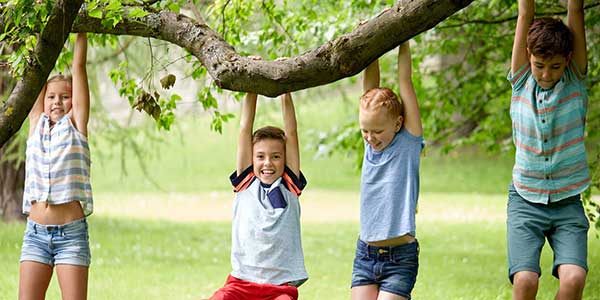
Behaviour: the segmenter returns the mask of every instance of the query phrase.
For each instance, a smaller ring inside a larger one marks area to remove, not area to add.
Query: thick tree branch
[[[166,11],[153,13],[139,19],[124,18],[115,28],[107,28],[101,25],[101,20],[89,17],[83,10],[73,27],[74,31],[101,33],[120,35],[131,35],[156,38],[176,44],[194,54],[206,68],[219,87],[229,90],[260,93],[269,96],[275,96],[283,93],[326,84],[357,74],[372,61],[412,37],[431,28],[454,13],[470,4],[474,0],[404,0],[365,24],[317,48],[296,57],[276,62],[252,60],[241,56],[211,28],[185,16]]]
[[[28,59],[28,62],[23,73],[23,78],[18,81],[11,94],[4,104],[0,109],[0,148],[15,133],[19,130],[35,101],[54,65],[71,30],[71,26],[84,0],[57,0],[46,25],[39,38],[36,46],[33,52]]]
[[[469,5],[474,0],[401,0],[393,7],[352,31],[296,57],[275,62],[253,60],[241,56],[213,30],[204,24],[182,15],[167,11],[153,12],[144,17],[135,19],[124,16],[122,21],[114,27],[103,27],[100,19],[89,17],[84,7],[79,13],[76,22],[72,23],[74,16],[81,5],[81,0],[58,0],[55,8],[32,57],[38,57],[37,61],[32,59],[25,72],[24,78],[19,82],[0,113],[0,146],[19,129],[52,68],[73,23],[72,32],[86,32],[149,37],[171,42],[187,50],[199,59],[219,87],[230,90],[257,93],[269,96],[276,96],[286,92],[294,91],[326,84],[357,74],[375,59],[412,37],[431,28],[459,10]]]
[[[450,24],[444,26],[440,26],[439,29],[444,29],[457,27],[461,27],[467,24],[479,24],[488,25],[499,24],[512,21],[516,21],[519,15],[514,15],[506,17],[495,19],[466,19],[456,18],[454,22]],[[538,12],[534,15],[537,17],[542,17],[561,16],[567,15],[567,10],[560,10],[562,11],[548,12]],[[588,4],[584,6],[584,10],[590,9],[594,7],[600,6],[600,1],[596,1],[596,2]]]

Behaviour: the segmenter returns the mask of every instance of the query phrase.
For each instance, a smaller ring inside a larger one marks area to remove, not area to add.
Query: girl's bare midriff
[[[32,203],[32,205],[29,216],[29,219],[39,224],[48,225],[62,225],[83,218],[84,214],[81,204],[77,201],[55,205],[49,204],[46,202],[36,202],[38,201]]]
[[[412,235],[408,234],[402,236],[386,240],[379,241],[373,242],[368,242],[369,245],[379,247],[386,247],[397,246],[414,242],[416,240]]]

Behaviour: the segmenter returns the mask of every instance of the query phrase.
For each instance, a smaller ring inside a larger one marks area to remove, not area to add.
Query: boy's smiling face
[[[562,76],[567,65],[569,61],[570,56],[566,57],[559,55],[555,55],[550,57],[544,58],[536,56],[532,54],[530,56],[530,62],[533,76],[536,81],[541,87],[545,89],[549,89],[553,88]]]
[[[276,180],[283,175],[285,164],[285,148],[283,141],[274,139],[263,139],[256,142],[253,146],[253,170],[255,175],[262,183],[271,184]]]

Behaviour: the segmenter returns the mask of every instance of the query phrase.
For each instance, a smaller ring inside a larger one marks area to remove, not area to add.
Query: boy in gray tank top
[[[297,286],[309,279],[305,268],[301,242],[300,209],[298,198],[307,182],[300,170],[299,151],[296,119],[291,94],[287,93],[281,96],[285,131],[279,128],[270,126],[261,128],[252,133],[257,101],[257,94],[247,94],[242,106],[236,171],[229,177],[236,193],[233,208],[231,260],[232,270],[223,288],[216,291],[210,299],[215,300],[260,299],[294,300],[298,298]]]

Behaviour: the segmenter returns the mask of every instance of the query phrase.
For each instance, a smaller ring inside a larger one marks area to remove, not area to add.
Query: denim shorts
[[[359,239],[357,243],[356,255],[354,261],[351,287],[375,284],[379,286],[379,290],[405,297],[409,299],[415,284],[418,271],[418,265],[419,247],[418,240],[412,243],[390,247],[379,247],[371,246]]]
[[[526,271],[537,272],[541,277],[540,255],[546,239],[554,253],[552,273],[558,279],[558,267],[562,264],[572,264],[580,266],[587,271],[587,236],[589,225],[579,195],[573,196],[559,201],[546,204],[532,203],[522,198],[514,188],[510,186],[507,210],[507,241],[508,251],[509,279],[512,283],[514,274],[520,271]]]
[[[20,261],[33,261],[53,266],[57,264],[65,264],[89,267],[91,260],[88,232],[88,225],[85,218],[62,225],[42,225],[28,219],[23,241]]]

